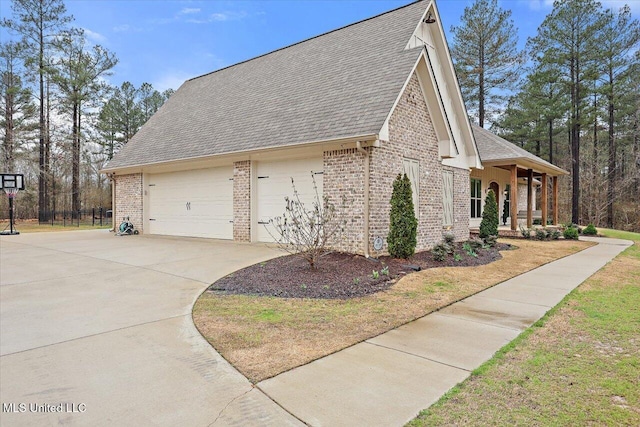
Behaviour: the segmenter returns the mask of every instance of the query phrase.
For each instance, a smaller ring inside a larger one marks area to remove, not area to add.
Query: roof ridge
[[[413,5],[426,0],[414,0],[407,4],[381,13],[377,15],[367,18],[361,20],[326,32],[297,42],[274,50],[239,62],[198,76],[185,80],[188,82],[217,73],[230,68],[264,57],[272,54],[307,42],[330,34],[362,23],[368,21]]]

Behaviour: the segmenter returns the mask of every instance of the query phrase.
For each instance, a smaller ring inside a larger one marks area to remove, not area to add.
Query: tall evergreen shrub
[[[493,191],[489,190],[485,199],[485,205],[482,214],[482,220],[480,226],[479,237],[485,239],[491,236],[498,236],[498,230],[499,221],[498,216],[498,208],[495,196]]]
[[[390,215],[390,229],[387,239],[390,256],[407,259],[414,254],[417,242],[417,221],[413,204],[411,182],[405,173],[403,176],[399,174],[393,184],[393,190],[390,202],[391,206]]]

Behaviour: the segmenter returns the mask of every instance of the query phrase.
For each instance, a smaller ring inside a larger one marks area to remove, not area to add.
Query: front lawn
[[[602,425],[639,426],[640,420],[640,234],[600,229],[602,235],[636,241],[634,245],[626,250],[575,290],[559,305],[514,341],[498,352],[496,356],[475,371],[470,378],[455,388],[412,422],[409,426],[462,425]]]
[[[589,242],[567,241],[554,241],[548,242],[500,239],[503,243],[513,243],[518,249],[501,252],[502,259],[483,266],[432,268],[408,275],[386,290],[366,296],[344,299],[279,298],[271,296],[234,295],[206,291],[196,302],[193,313],[194,322],[201,333],[219,352],[250,380],[255,383],[390,330],[531,269],[591,246]],[[282,271],[284,277],[290,272]],[[271,279],[277,282],[278,275]]]

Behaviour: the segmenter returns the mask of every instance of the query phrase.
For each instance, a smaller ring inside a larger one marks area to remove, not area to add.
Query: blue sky
[[[130,0],[66,0],[67,9],[75,18],[74,25],[84,29],[91,42],[102,45],[116,53],[120,61],[109,80],[113,84],[118,85],[127,80],[137,86],[146,81],[158,89],[177,88],[184,80],[230,65],[410,3],[409,0],[354,0],[260,1],[212,1]],[[527,37],[535,35],[537,28],[552,8],[552,0],[502,0],[500,4],[503,8],[512,10],[515,23],[519,30],[521,46],[526,42]],[[472,0],[439,0],[437,4],[447,34],[452,25],[457,25],[465,7],[472,4]],[[626,3],[630,5],[634,16],[640,18],[640,0],[603,0],[605,6],[617,9]],[[11,17],[11,1],[0,0],[0,17]],[[3,27],[0,31],[0,39],[5,42],[10,36]]]

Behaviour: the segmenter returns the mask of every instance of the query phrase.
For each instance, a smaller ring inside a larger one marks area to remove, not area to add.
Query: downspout
[[[357,151],[364,155],[364,205],[363,209],[364,223],[364,236],[363,240],[364,248],[364,255],[367,259],[370,257],[369,248],[370,236],[369,222],[370,200],[369,196],[370,178],[370,157],[369,152],[362,147],[361,140],[356,142]]]
[[[112,194],[112,210],[111,208],[112,216],[112,229],[109,231],[115,232],[116,228],[115,221],[116,215],[116,190],[115,173],[109,173],[107,174],[111,182]]]

